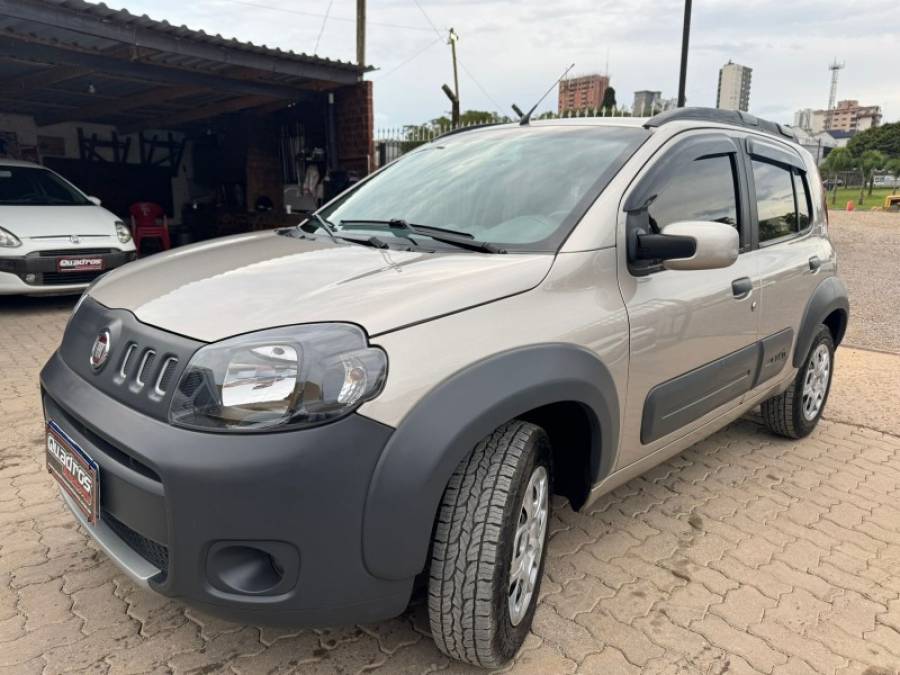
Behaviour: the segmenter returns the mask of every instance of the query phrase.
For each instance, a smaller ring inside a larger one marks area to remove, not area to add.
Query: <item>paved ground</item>
[[[553,521],[548,572],[532,635],[511,670],[517,673],[858,673],[886,675],[900,672],[900,421],[900,356],[841,347],[828,417],[812,437],[796,444],[766,435],[752,418],[742,420],[598,502],[589,513],[577,514],[559,504]],[[363,671],[406,673],[467,671],[447,661],[430,643],[424,606],[419,601],[402,617],[382,624],[316,631],[286,631],[229,624],[134,588],[97,550],[64,509],[44,468],[36,372],[58,341],[71,300],[0,300],[0,591],[0,673],[119,672],[353,673]],[[833,231],[855,304],[849,341],[877,349],[900,351],[896,327],[878,318],[898,296],[891,286],[867,285],[866,251],[877,247],[897,277],[898,241],[891,231],[876,246],[858,242],[884,226],[833,220]]]

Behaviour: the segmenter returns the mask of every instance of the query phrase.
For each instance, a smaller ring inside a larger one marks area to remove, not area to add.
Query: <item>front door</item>
[[[630,370],[618,469],[643,458],[738,405],[752,385],[758,362],[758,322],[760,303],[758,262],[752,248],[746,192],[746,178],[739,138],[730,134],[704,131],[679,135],[668,143],[638,177],[625,197],[620,234],[627,238],[629,228],[644,222],[655,231],[676,221],[717,221],[733,225],[741,234],[741,252],[736,262],[728,268],[698,271],[665,270],[660,264],[638,267],[628,261],[626,247],[620,246],[620,286],[630,322]]]

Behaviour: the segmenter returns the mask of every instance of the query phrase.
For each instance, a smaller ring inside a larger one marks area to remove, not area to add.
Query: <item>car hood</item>
[[[9,205],[0,205],[0,226],[12,232],[21,239],[51,240],[55,238],[67,238],[73,235],[84,237],[117,239],[114,223],[118,219],[107,210],[94,205],[71,206]]]
[[[529,290],[539,284],[553,263],[552,254],[490,254],[452,250],[433,253],[374,248],[319,238],[298,238],[267,232],[226,238],[185,247],[137,261],[105,275],[90,291],[91,296],[107,307],[129,309],[142,322],[201,341],[215,341],[238,334],[274,327],[302,323],[337,321],[358,323],[373,335]]]

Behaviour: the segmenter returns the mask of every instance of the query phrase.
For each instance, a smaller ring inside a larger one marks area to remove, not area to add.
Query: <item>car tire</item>
[[[537,602],[547,546],[551,483],[551,453],[547,435],[540,427],[518,420],[503,425],[479,443],[457,467],[444,492],[435,527],[429,568],[428,603],[431,632],[439,649],[452,658],[481,667],[500,667],[515,656],[528,634]],[[524,573],[513,576],[512,569],[514,552]]]
[[[792,439],[802,438],[810,434],[816,426],[823,413],[830,389],[834,368],[834,344],[832,336],[828,328],[822,324],[816,333],[809,351],[795,378],[788,389],[782,393],[763,402],[761,406],[761,414],[767,428],[773,433]]]

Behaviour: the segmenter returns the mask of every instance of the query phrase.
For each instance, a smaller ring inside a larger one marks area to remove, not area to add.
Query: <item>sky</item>
[[[630,106],[636,89],[660,90],[666,98],[677,94],[683,10],[683,0],[368,0],[367,61],[378,69],[366,77],[374,82],[375,127],[379,129],[422,123],[449,112],[449,103],[439,87],[452,83],[452,65],[446,35],[451,26],[459,33],[458,50],[461,107],[511,114],[510,104],[528,109],[572,62],[576,75],[608,71],[620,105]],[[836,59],[847,65],[840,73],[838,99],[858,99],[862,105],[881,105],[885,123],[900,120],[900,88],[897,77],[900,54],[900,8],[896,3],[849,0],[694,0],[687,83],[687,105],[715,106],[718,69],[729,60],[753,68],[750,113],[777,121],[791,123],[795,109],[827,107],[830,82],[829,64]],[[108,0],[107,5],[228,37],[343,60],[354,60],[356,0]],[[538,110],[556,110],[555,88]]]

